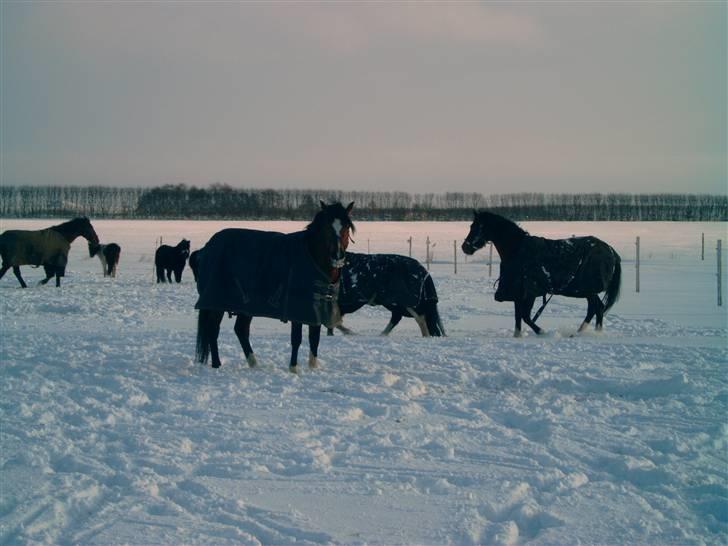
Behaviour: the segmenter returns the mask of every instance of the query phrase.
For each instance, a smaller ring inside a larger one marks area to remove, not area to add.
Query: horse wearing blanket
[[[356,311],[365,305],[382,305],[391,312],[391,319],[381,335],[388,335],[404,316],[413,317],[417,323],[423,336],[443,336],[445,332],[437,310],[438,297],[432,278],[427,270],[415,259],[405,256],[393,254],[363,254],[347,252],[345,265],[342,271],[339,296],[339,306],[342,316]],[[352,333],[342,323],[336,326],[345,333]],[[333,330],[329,330],[329,335],[333,334]]]
[[[491,240],[501,257],[499,284],[495,294],[496,301],[513,301],[515,308],[515,337],[521,336],[521,319],[539,335],[542,331],[535,322],[548,301],[545,295],[560,295],[577,298],[586,298],[588,303],[587,315],[578,331],[583,331],[596,314],[596,329],[601,331],[604,315],[618,299],[621,280],[621,259],[617,252],[608,244],[593,236],[554,240],[530,235],[510,220],[489,212],[476,212],[469,233],[461,248],[466,254],[471,255]],[[531,312],[535,299],[541,295],[545,300],[541,308],[532,319]],[[604,292],[603,298],[598,297],[600,292]]]
[[[217,342],[221,319],[226,312],[236,316],[235,331],[250,366],[255,366],[257,361],[249,341],[250,327],[253,317],[262,316],[292,322],[291,337],[292,351],[289,369],[297,372],[297,355],[302,336],[302,324],[309,324],[310,368],[318,365],[317,354],[321,325],[333,326],[340,321],[337,301],[339,276],[349,238],[349,231],[355,229],[349,217],[353,202],[346,209],[339,203],[327,206],[322,202],[321,209],[304,231],[288,234],[245,229],[225,229],[215,234],[200,252],[197,268],[197,285],[199,298],[195,307],[199,310],[197,344],[197,358],[203,364],[211,355],[213,368],[221,366]]]

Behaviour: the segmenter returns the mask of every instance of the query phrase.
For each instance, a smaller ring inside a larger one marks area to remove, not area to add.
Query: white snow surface
[[[260,367],[248,368],[228,318],[223,320],[220,343],[223,366],[217,370],[195,363],[196,289],[188,268],[181,284],[155,285],[152,264],[156,238],[175,245],[183,236],[199,249],[216,230],[234,226],[291,232],[304,227],[304,222],[92,221],[102,241],[123,246],[117,279],[103,278],[99,260],[89,258],[84,239],[74,242],[62,287],[36,285],[43,269],[21,268],[30,288],[21,290],[11,271],[0,281],[1,345],[0,354],[0,544],[20,544],[397,544],[583,544],[726,544],[728,540],[728,329],[725,307],[717,307],[716,239],[728,240],[725,223],[522,223],[531,233],[554,238],[593,234],[613,245],[623,257],[622,297],[605,319],[605,330],[574,335],[586,312],[586,301],[554,297],[538,322],[548,333],[514,339],[512,305],[493,301],[497,262],[489,279],[487,247],[465,261],[458,248],[458,274],[453,273],[453,241],[463,242],[469,223],[408,223],[358,222],[353,251],[408,253],[407,238],[412,235],[414,256],[424,260],[426,236],[431,237],[440,312],[448,338],[421,338],[414,320],[404,319],[388,338],[378,336],[390,318],[383,308],[367,307],[344,320],[359,335],[321,338],[319,370],[308,369],[306,335],[299,356],[300,374],[288,373],[290,326],[274,320],[254,319],[251,339]],[[0,229],[39,229],[60,222],[49,220],[1,220]],[[635,293],[635,237],[641,236],[641,292]],[[701,261],[701,233],[705,233],[705,260]]]

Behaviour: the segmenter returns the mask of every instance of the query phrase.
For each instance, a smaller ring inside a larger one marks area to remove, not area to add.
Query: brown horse
[[[67,222],[41,230],[9,230],[0,234],[0,256],[2,260],[2,267],[0,271],[0,280],[11,267],[22,288],[28,287],[20,274],[20,265],[44,266],[46,278],[39,282],[45,285],[54,275],[56,279],[56,286],[60,287],[60,277],[64,276],[71,244],[78,236],[82,236],[94,244],[98,244],[99,239],[88,218],[80,217]]]

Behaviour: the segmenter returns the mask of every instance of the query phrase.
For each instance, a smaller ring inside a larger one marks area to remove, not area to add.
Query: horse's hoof
[[[308,362],[309,368],[314,369],[320,368],[319,367],[320,363],[317,357],[311,354],[309,354],[309,358]]]
[[[298,374],[298,366],[296,365],[290,365],[289,368],[289,372],[290,372],[294,374]]]
[[[523,335],[521,330],[515,330],[514,333],[513,337],[516,338],[521,338]]]
[[[253,352],[246,357],[246,358],[248,365],[252,368],[257,366],[258,364],[257,360]]]

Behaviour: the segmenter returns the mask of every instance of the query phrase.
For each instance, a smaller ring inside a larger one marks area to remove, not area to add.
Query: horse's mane
[[[355,227],[353,223],[350,219],[346,210],[340,202],[337,202],[319,211],[311,222],[306,226],[306,232],[310,234],[314,232],[320,228],[327,218],[338,218],[342,220],[342,227],[348,227],[351,232],[356,232]]]
[[[87,217],[78,217],[69,221],[47,228],[57,232],[66,237],[79,232],[78,226],[84,224],[90,224],[90,223]]]
[[[486,211],[481,211],[477,213],[478,219],[483,225],[488,226],[490,231],[496,231],[502,233],[506,232],[513,235],[520,235],[525,236],[530,234],[514,222],[502,216]]]

